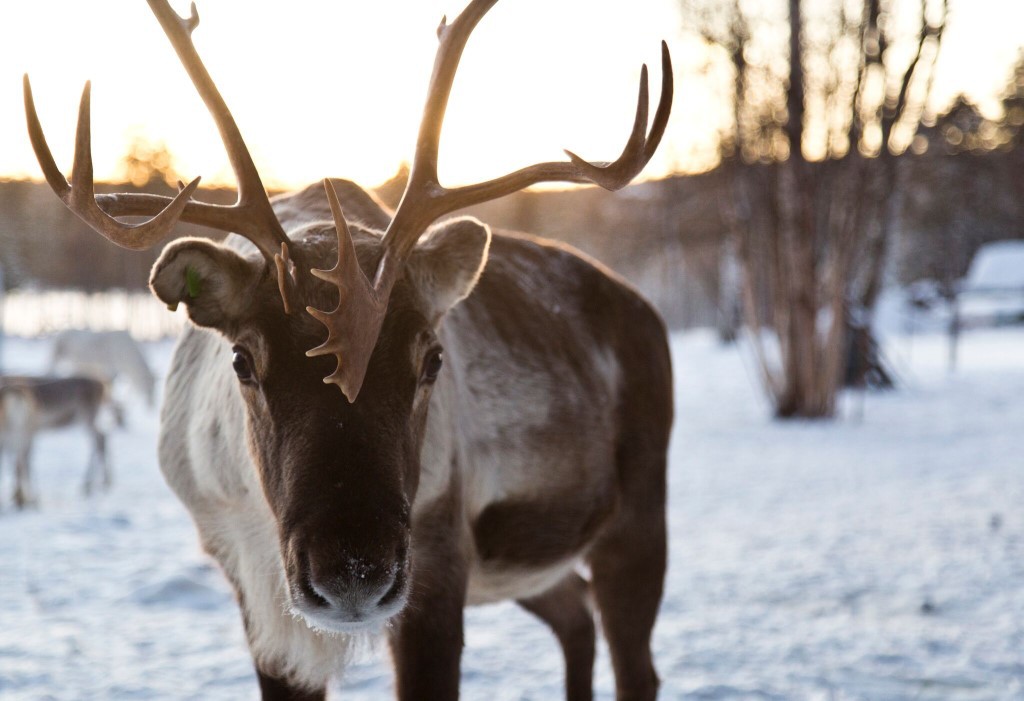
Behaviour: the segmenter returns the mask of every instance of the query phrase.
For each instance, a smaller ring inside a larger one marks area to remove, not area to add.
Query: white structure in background
[[[1024,240],[1006,240],[989,243],[980,247],[972,260],[966,275],[958,284],[950,326],[950,368],[955,367],[960,330],[984,326],[999,326],[1024,322]]]
[[[99,331],[80,329],[70,329],[57,333],[54,338],[50,367],[50,373],[65,375],[85,375],[110,383],[121,377],[140,395],[145,398],[151,408],[155,403],[156,378],[138,344],[128,332],[123,330]]]
[[[4,322],[5,294],[4,275],[2,266],[0,266],[0,376],[4,372],[3,349],[5,335],[6,331]]]

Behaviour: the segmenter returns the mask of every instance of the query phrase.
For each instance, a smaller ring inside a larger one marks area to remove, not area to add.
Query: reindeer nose
[[[400,589],[399,575],[402,569],[401,564],[396,561],[371,560],[356,556],[342,557],[341,563],[325,563],[319,566],[315,561],[311,562],[308,584],[311,590],[327,604],[340,612],[349,611],[357,621],[366,614],[372,615],[376,609],[387,604],[396,597]]]
[[[289,569],[289,586],[293,605],[313,626],[335,630],[343,630],[349,626],[366,625],[394,615],[404,603],[406,584],[404,549],[390,557],[377,557],[329,550],[301,549],[293,547],[291,551],[292,565]]]

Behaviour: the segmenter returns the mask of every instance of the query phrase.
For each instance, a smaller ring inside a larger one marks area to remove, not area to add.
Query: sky
[[[616,3],[592,0],[505,0],[490,11],[470,38],[454,88],[441,143],[441,182],[454,185],[493,177],[534,162],[561,159],[564,147],[594,161],[616,158],[631,127],[641,63],[649,63],[653,94],[660,84],[659,41],[668,40],[675,64],[676,98],[666,139],[644,174],[645,178],[708,167],[715,149],[713,135],[721,113],[700,46],[684,37],[676,0],[633,0]],[[200,27],[192,34],[199,52],[230,107],[267,186],[296,187],[330,176],[351,178],[368,186],[383,182],[411,155],[436,45],[435,30],[442,15],[455,16],[464,0],[323,1],[199,0]],[[0,177],[41,178],[25,132],[21,93],[21,74],[30,74],[42,124],[59,166],[70,171],[78,100],[85,80],[92,80],[93,155],[97,180],[116,178],[119,163],[133,135],[167,144],[184,179],[201,175],[208,183],[230,183],[232,176],[215,128],[146,3],[139,0],[6,2],[0,33]],[[936,91],[938,101],[964,90],[990,107],[1024,38],[1024,3],[1017,0],[955,0]],[[175,0],[171,4],[180,14],[188,13],[188,3]]]

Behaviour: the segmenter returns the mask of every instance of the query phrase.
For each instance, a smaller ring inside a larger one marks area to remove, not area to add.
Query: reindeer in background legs
[[[119,426],[123,420],[117,407],[111,402],[108,385],[100,380],[86,377],[47,377],[9,376],[0,378],[0,462],[6,451],[14,456],[14,483],[13,500],[16,507],[20,509],[36,503],[31,476],[31,455],[36,435],[42,431],[76,425],[84,426],[91,434],[92,448],[84,479],[83,490],[89,496],[99,487],[107,490],[113,484],[107,453],[107,437],[98,420],[102,409],[109,405]]]

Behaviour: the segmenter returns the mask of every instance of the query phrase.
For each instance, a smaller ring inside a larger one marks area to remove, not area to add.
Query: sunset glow
[[[285,11],[280,3],[207,1],[198,3],[201,22],[192,38],[233,113],[268,185],[297,186],[331,174],[373,184],[388,178],[411,153],[436,44],[435,29],[442,15],[456,16],[462,6],[448,1],[355,3],[291,2]],[[441,175],[453,183],[488,177],[535,161],[565,158],[560,150],[567,147],[598,161],[618,156],[631,125],[641,63],[651,64],[654,93],[660,83],[659,40],[677,35],[679,23],[671,0],[645,13],[598,10],[583,0],[557,3],[523,0],[498,4],[476,30],[465,53],[449,107],[442,146]],[[93,148],[97,179],[113,178],[132,135],[165,142],[175,156],[176,169],[187,179],[201,173],[206,183],[232,181],[216,129],[145,2],[117,3],[116,12],[98,13],[95,3],[67,2],[56,12],[28,2],[11,9],[7,25],[24,27],[3,64],[3,162],[0,172],[40,177],[25,134],[19,84],[22,71],[31,76],[40,117],[58,164],[69,171],[78,98],[85,80],[92,80]],[[651,170],[661,174],[674,167],[665,149]],[[187,3],[173,2],[179,14],[188,14]]]
[[[490,12],[471,37],[452,95],[441,148],[441,178],[452,185],[491,177],[540,160],[560,160],[565,147],[595,161],[617,157],[631,124],[641,63],[649,64],[654,94],[660,82],[659,41],[668,39],[675,63],[676,101],[663,146],[645,172],[646,178],[713,165],[715,129],[724,108],[701,46],[683,35],[676,0],[642,0],[618,4],[578,0],[505,0]],[[371,185],[386,180],[411,153],[436,44],[434,31],[442,14],[453,18],[463,7],[463,0],[353,2],[201,0],[194,42],[236,118],[267,185],[295,187],[332,175]],[[140,1],[95,4],[69,0],[45,3],[11,3],[6,7],[0,58],[0,177],[41,177],[26,136],[21,101],[21,74],[30,73],[41,120],[59,166],[70,171],[77,104],[84,82],[93,81],[93,151],[97,180],[118,178],[120,160],[133,136],[165,143],[174,155],[176,170],[186,179],[202,174],[205,183],[232,183],[232,176],[214,126],[147,5]],[[979,101],[999,87],[1021,41],[1024,4],[1012,0],[956,1],[935,92],[941,101],[959,90],[976,90]],[[176,11],[187,15],[188,3],[173,0]]]

